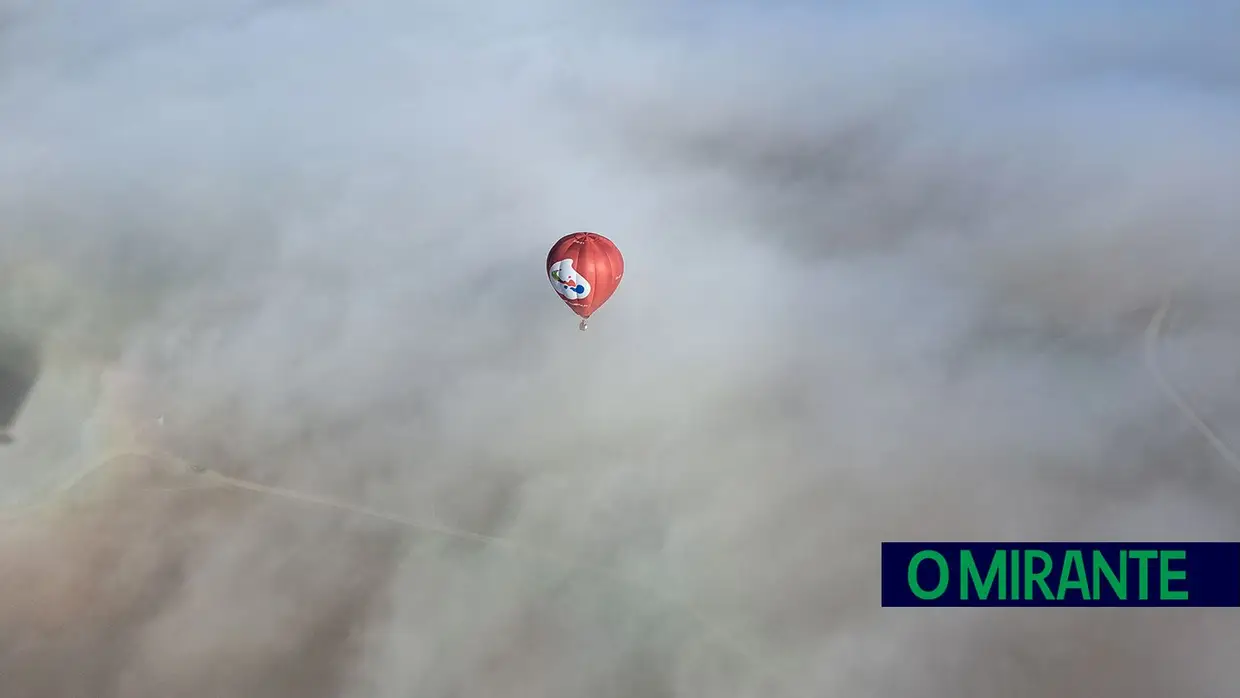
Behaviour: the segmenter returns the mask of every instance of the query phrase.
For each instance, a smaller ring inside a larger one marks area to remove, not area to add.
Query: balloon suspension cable
[[[588,320],[583,318],[579,324],[579,331],[586,331],[588,328]]]

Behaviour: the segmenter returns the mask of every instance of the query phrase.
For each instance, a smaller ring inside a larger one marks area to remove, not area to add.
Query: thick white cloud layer
[[[1038,9],[983,9],[980,3],[760,3],[136,2],[121,2],[0,2],[0,329],[42,348],[43,372],[0,457],[0,500],[17,508],[0,531],[0,680],[5,696],[626,696],[1223,696],[1236,686],[1240,622],[1217,611],[904,611],[878,608],[878,542],[895,539],[1238,539],[1236,473],[1160,388],[1148,365],[1143,331],[1167,298],[1172,308],[1155,348],[1165,377],[1225,444],[1239,442],[1240,202],[1240,60],[1233,3],[1041,3]],[[612,236],[627,257],[625,284],[583,335],[547,284],[541,266],[551,241],[580,228]],[[49,498],[47,491],[94,467],[79,487]],[[362,515],[361,508],[423,523],[422,529]],[[351,504],[352,510],[294,498],[300,493]]]

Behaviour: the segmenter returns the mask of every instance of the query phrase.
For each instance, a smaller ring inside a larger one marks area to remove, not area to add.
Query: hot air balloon
[[[563,237],[553,245],[547,257],[547,273],[551,285],[573,312],[582,318],[578,328],[583,331],[588,328],[588,320],[614,293],[620,284],[624,270],[623,257],[613,242],[600,234],[592,232],[575,232]]]

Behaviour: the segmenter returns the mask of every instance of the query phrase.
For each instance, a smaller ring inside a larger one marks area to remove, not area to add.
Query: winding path
[[[1181,413],[1211,445],[1221,458],[1240,473],[1240,460],[1235,451],[1205,422],[1167,378],[1159,360],[1158,347],[1171,305],[1171,300],[1168,296],[1163,302],[1145,330],[1145,355],[1147,367],[1164,394],[1177,408]]]

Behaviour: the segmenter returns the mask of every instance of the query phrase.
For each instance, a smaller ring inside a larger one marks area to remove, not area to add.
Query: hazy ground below
[[[1036,10],[985,10],[977,3],[600,3],[270,2],[92,2],[0,3],[0,332],[40,349],[41,373],[0,456],[0,695],[4,698],[474,698],[814,696],[1226,698],[1240,686],[1240,617],[1223,610],[908,610],[879,608],[878,543],[895,539],[1240,540],[1240,478],[1231,444],[1240,443],[1240,198],[1240,52],[1232,3],[1041,3]],[[584,228],[611,236],[627,257],[624,284],[584,334],[548,285],[542,259],[559,235]]]

